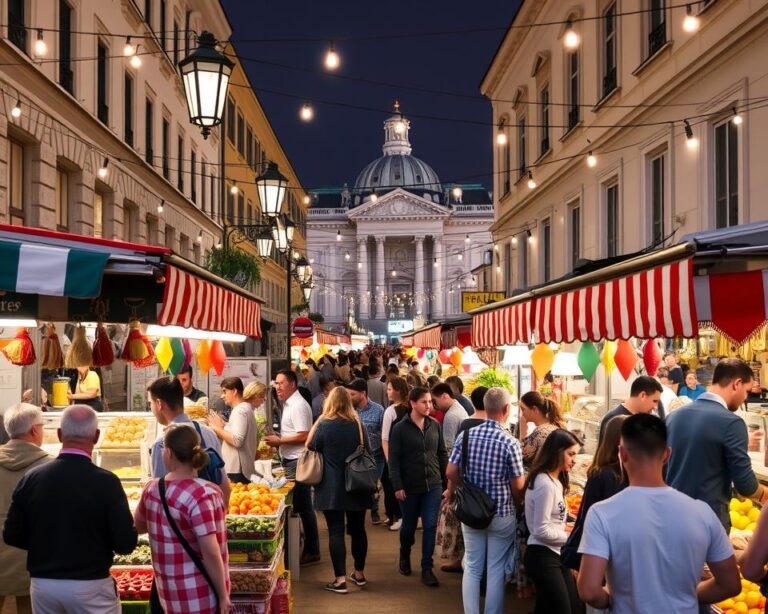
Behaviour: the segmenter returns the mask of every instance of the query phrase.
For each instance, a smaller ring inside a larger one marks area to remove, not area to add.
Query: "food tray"
[[[246,516],[250,517],[252,516],[266,518],[279,518],[285,510],[285,495],[274,493],[279,500],[279,504],[277,509],[274,514],[261,514],[246,512],[248,513],[235,513],[231,512],[227,515],[236,516]]]
[[[259,567],[254,565],[230,567],[231,595],[244,594],[271,595],[277,580],[277,569],[282,558],[282,552],[283,544],[281,542],[269,567]]]
[[[230,614],[271,614],[271,593],[270,595],[247,597],[232,597],[231,604]]]
[[[110,571],[111,575],[115,579],[120,599],[131,602],[138,601],[145,601],[149,599],[150,592],[153,576],[153,571],[151,566],[113,566]]]
[[[274,555],[278,547],[278,537],[268,540],[228,540],[229,561],[230,565],[248,564],[262,566],[270,566]]]
[[[227,515],[226,519],[227,533],[228,539],[241,540],[271,540],[276,539],[281,535],[283,524],[283,514],[281,510],[280,515],[268,516],[246,515]]]

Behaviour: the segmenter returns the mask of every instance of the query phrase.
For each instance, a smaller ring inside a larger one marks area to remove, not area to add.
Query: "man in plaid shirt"
[[[496,515],[489,526],[483,530],[474,529],[462,524],[465,547],[464,570],[462,589],[465,612],[479,612],[480,596],[480,585],[484,569],[487,563],[487,586],[485,606],[485,613],[502,613],[504,609],[505,565],[515,541],[516,527],[515,506],[521,504],[524,479],[521,447],[518,441],[501,426],[507,421],[510,411],[510,399],[506,390],[499,388],[490,388],[483,399],[488,421],[463,432],[455,441],[446,473],[449,482],[444,501],[450,501],[454,491],[463,479],[482,489],[497,505]],[[468,445],[466,473],[462,472],[463,451],[462,446],[464,437],[468,438]]]

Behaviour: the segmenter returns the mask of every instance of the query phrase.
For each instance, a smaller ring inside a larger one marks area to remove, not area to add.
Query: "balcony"
[[[653,55],[661,49],[666,42],[666,23],[663,21],[655,27],[648,35],[648,53],[649,57]]]
[[[493,216],[493,211],[494,209],[493,204],[476,204],[468,205],[460,204],[458,205],[453,205],[453,209],[454,215],[465,216],[479,216],[488,215]]]
[[[602,85],[603,85],[602,94],[602,98],[606,98],[610,94],[617,88],[617,74],[616,67],[613,67],[604,75]]]
[[[310,208],[308,211],[308,220],[331,219],[338,219],[345,218],[348,211],[348,209],[344,207],[338,208]]]

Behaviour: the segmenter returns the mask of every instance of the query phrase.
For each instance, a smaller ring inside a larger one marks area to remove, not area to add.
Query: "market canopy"
[[[441,346],[441,324],[436,323],[427,326],[420,329],[400,336],[403,347],[414,347],[439,350]]]
[[[316,340],[318,344],[333,345],[350,344],[351,342],[349,336],[324,330],[325,329],[316,328]]]

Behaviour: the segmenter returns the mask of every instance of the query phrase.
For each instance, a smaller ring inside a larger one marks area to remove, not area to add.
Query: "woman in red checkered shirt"
[[[149,533],[153,565],[160,602],[166,614],[186,614],[192,612],[203,614],[224,614],[230,610],[228,560],[224,502],[222,493],[217,485],[196,477],[197,471],[208,463],[208,456],[200,446],[199,436],[194,429],[186,425],[172,425],[166,430],[164,438],[163,459],[169,471],[165,477],[165,493],[170,513],[179,530],[199,558],[213,584],[215,591],[187,553],[169,523],[161,498],[158,479],[152,480],[145,486],[134,517],[138,533]]]

